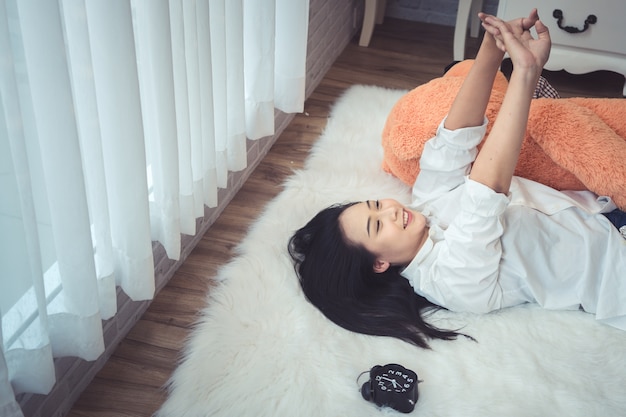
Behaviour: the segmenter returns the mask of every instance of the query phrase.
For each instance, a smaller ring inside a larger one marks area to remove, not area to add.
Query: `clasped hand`
[[[495,39],[496,46],[502,51],[508,53],[513,63],[514,68],[523,69],[529,69],[540,72],[547,61],[549,56],[551,45],[551,40],[548,28],[539,19],[537,10],[533,9],[527,18],[519,18],[506,22],[495,16],[479,13],[479,17],[486,32]],[[533,38],[529,30],[534,27],[537,33],[537,38]]]

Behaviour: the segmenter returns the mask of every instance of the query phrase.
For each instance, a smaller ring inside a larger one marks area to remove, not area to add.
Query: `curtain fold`
[[[139,0],[134,2],[135,42],[137,48],[140,91],[143,115],[143,127],[145,134],[147,163],[150,167],[152,194],[150,201],[150,224],[152,228],[152,239],[162,243],[170,259],[178,260],[180,256],[181,233],[180,220],[180,209],[178,198],[180,188],[178,178],[179,165],[178,148],[176,137],[176,109],[174,99],[174,91],[173,62],[169,7],[167,0]]]
[[[116,281],[133,300],[150,299],[154,292],[154,271],[150,230],[146,155],[139,86],[130,2],[86,1],[85,5],[90,38],[94,80],[99,121],[110,219],[110,226],[114,257]]]
[[[116,311],[114,262],[105,174],[98,112],[92,66],[90,38],[87,23],[86,9],[82,1],[66,1],[61,4],[61,14],[65,35],[65,43],[73,96],[76,125],[78,132],[85,185],[92,233],[91,238],[94,249],[94,256],[98,286],[100,314],[104,320],[112,317]]]
[[[308,22],[309,7],[308,2],[287,0],[276,0],[275,45],[275,81],[274,100],[276,108],[288,113],[303,111],[305,95],[307,38],[308,32],[298,27],[304,22]]]
[[[246,75],[244,79],[246,129],[249,139],[257,139],[274,134],[274,61],[275,33],[264,29],[268,26],[274,28],[276,23],[275,11],[276,5],[274,0],[244,0],[244,9],[243,14],[244,24],[243,28],[244,44],[244,71]]]
[[[153,242],[161,242],[169,259],[179,260],[182,234],[196,234],[196,220],[218,203],[218,189],[228,187],[228,173],[247,167],[247,140],[273,135],[275,107],[286,112],[303,111],[309,0],[65,0],[42,2],[35,0],[0,0],[0,228],[0,316],[2,320],[0,367],[0,414],[21,416],[13,395],[23,392],[48,393],[56,381],[53,358],[67,355],[95,361],[104,350],[102,320],[116,316],[117,292],[121,290],[134,300],[150,300],[155,292]]]

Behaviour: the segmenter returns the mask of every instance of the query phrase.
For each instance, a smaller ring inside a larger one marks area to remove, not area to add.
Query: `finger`
[[[521,25],[523,29],[524,30],[528,30],[534,26],[535,24],[539,19],[538,13],[536,8],[534,8],[530,13],[528,17],[522,19],[522,23]]]
[[[494,26],[487,24],[489,23],[482,22],[482,26],[485,30],[486,32],[495,37],[499,36],[500,35],[500,31],[496,28]]]
[[[489,19],[495,19],[496,17],[492,15],[487,14],[479,11],[478,16],[480,20],[484,27],[485,24],[489,25],[488,24]]]
[[[495,16],[491,15],[486,15],[484,19],[484,22],[494,27],[498,27],[504,24],[505,24],[505,22],[499,18]]]
[[[547,26],[543,24],[542,20],[538,20],[535,24],[535,28],[537,33],[537,35],[540,39],[545,38],[550,38],[549,30]]]
[[[512,49],[516,49],[523,45],[522,40],[527,34],[530,38],[530,33],[527,31],[521,34],[515,34],[510,24],[498,19],[494,19],[489,21],[500,33],[500,35],[496,37],[494,36],[498,42],[497,43],[498,48],[503,51],[510,53],[512,52]]]
[[[512,34],[512,30],[509,24],[498,18],[497,17],[489,16],[485,21],[490,25],[497,29],[503,36],[505,33]]]

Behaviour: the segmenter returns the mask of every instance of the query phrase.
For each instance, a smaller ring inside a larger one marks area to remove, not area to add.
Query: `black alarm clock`
[[[409,413],[413,411],[418,399],[418,384],[419,382],[417,374],[413,371],[398,364],[388,364],[383,366],[377,365],[371,368],[370,372],[370,380],[364,383],[361,388],[361,393],[364,399],[374,403],[379,406],[384,406],[389,407],[404,413]]]

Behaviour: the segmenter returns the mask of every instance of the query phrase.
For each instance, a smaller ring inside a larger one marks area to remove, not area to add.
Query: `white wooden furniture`
[[[471,20],[470,35],[475,38],[478,36],[480,27],[480,21],[477,16],[478,12],[481,11],[483,4],[483,0],[459,0],[454,36],[453,55],[455,61],[462,61],[465,57],[465,44],[467,32],[468,20]]]
[[[476,15],[481,9],[483,4],[483,0],[459,0],[454,38],[453,53],[454,60],[460,61],[464,59],[465,51],[465,43],[469,18],[471,17],[470,35],[477,38],[480,28],[480,22]],[[375,25],[383,22],[386,4],[386,0],[365,0],[365,8],[364,19],[359,44],[361,46],[368,47]]]
[[[622,0],[543,0],[536,3],[540,18],[549,28],[552,40],[552,51],[545,68],[549,70],[565,70],[573,74],[580,74],[600,70],[607,70],[626,75],[626,1]],[[527,0],[499,0],[498,17],[507,20],[528,15],[530,6]],[[622,93],[626,97],[626,82]]]
[[[375,24],[380,24],[383,22],[386,4],[386,0],[365,0],[365,6],[364,19],[359,42],[359,46],[367,47],[369,45]]]

